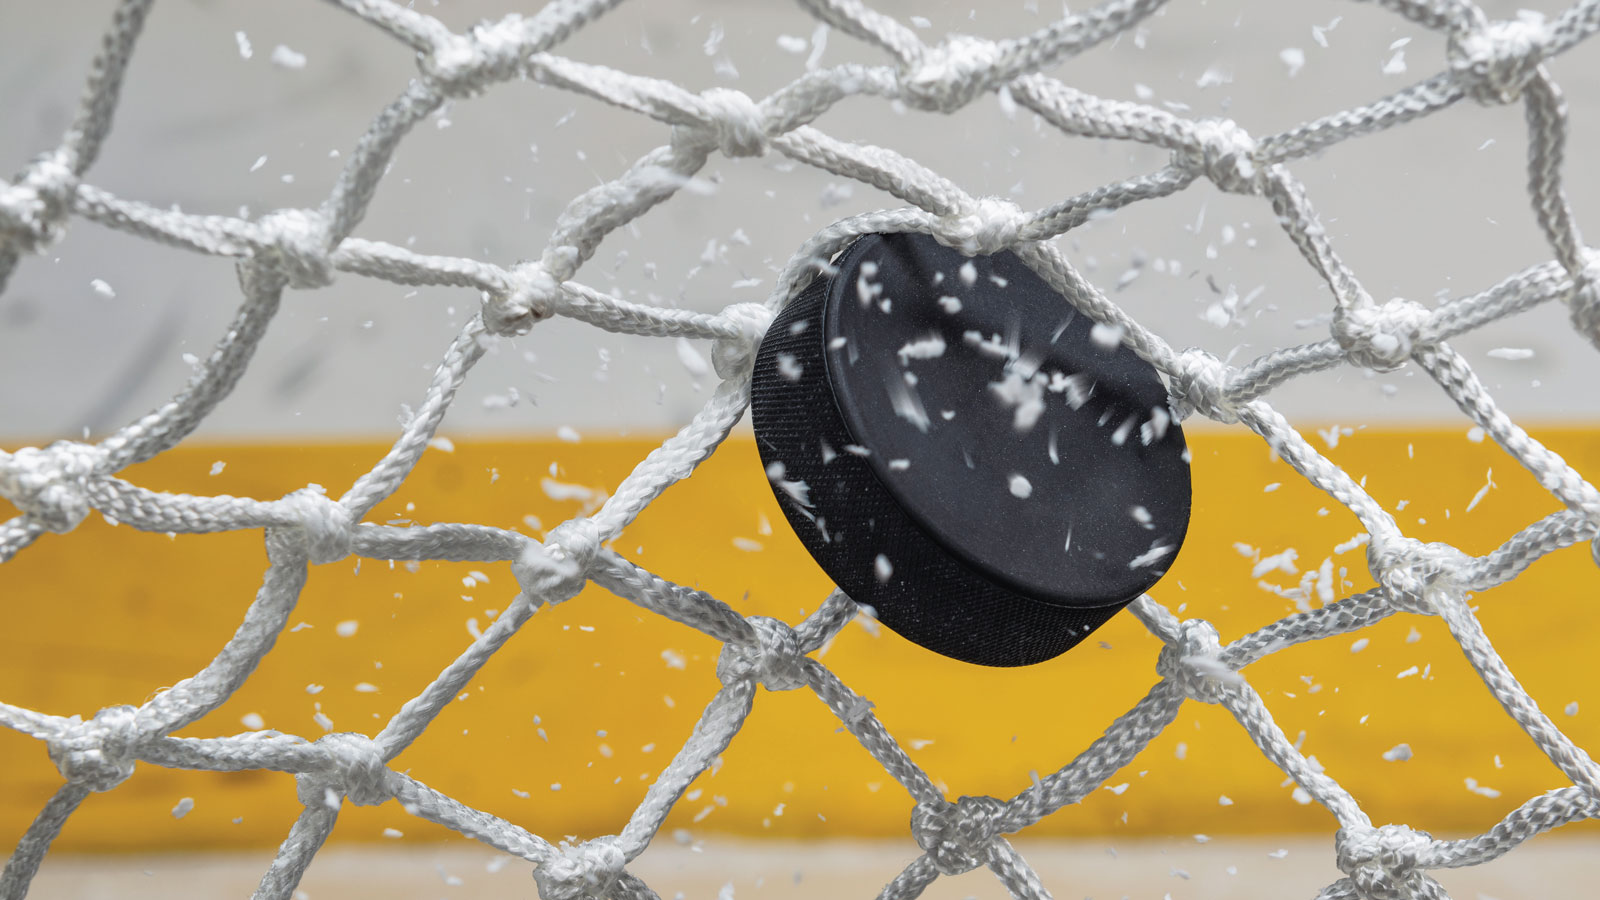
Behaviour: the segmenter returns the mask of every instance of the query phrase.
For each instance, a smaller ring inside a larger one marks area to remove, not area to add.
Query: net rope
[[[96,444],[69,440],[0,453],[0,490],[22,513],[0,526],[0,560],[8,560],[47,532],[68,533],[93,511],[137,529],[188,534],[263,529],[270,566],[237,631],[204,669],[137,706],[107,706],[86,720],[0,703],[0,723],[42,741],[65,780],[21,838],[0,879],[0,899],[21,898],[62,826],[91,793],[113,790],[142,762],[188,770],[293,772],[303,809],[260,882],[257,898],[289,898],[347,802],[368,806],[396,799],[409,812],[528,861],[544,900],[657,897],[626,865],[644,851],[681,795],[739,733],[759,690],[811,689],[915,801],[909,830],[923,852],[882,890],[881,898],[913,898],[938,877],[987,866],[1016,898],[1051,896],[1006,837],[1087,796],[1163,732],[1187,699],[1225,706],[1263,754],[1333,816],[1339,879],[1319,892],[1322,900],[1444,898],[1429,870],[1481,864],[1554,827],[1600,815],[1600,768],[1551,721],[1499,657],[1467,602],[1467,594],[1508,582],[1547,553],[1597,538],[1600,492],[1504,413],[1448,339],[1548,301],[1567,303],[1575,329],[1600,346],[1600,253],[1584,245],[1562,185],[1567,105],[1544,63],[1600,30],[1600,0],[1585,0],[1546,20],[1493,21],[1466,0],[1379,0],[1380,6],[1434,32],[1447,44],[1448,68],[1386,97],[1259,138],[1228,119],[1191,120],[1151,106],[1088,95],[1041,72],[1126,31],[1163,6],[1162,0],[1111,0],[1020,38],[996,41],[956,34],[929,46],[909,27],[855,0],[797,0],[815,18],[882,51],[889,64],[815,68],[761,101],[725,87],[694,93],[672,83],[561,57],[552,50],[621,0],[555,0],[532,16],[513,15],[460,32],[391,0],[330,0],[416,51],[420,73],[362,134],[324,204],[247,219],[186,213],[116,196],[83,180],[110,129],[122,80],[152,0],[123,0],[95,59],[80,110],[61,143],[0,185],[0,291],[22,257],[46,249],[76,217],[157,242],[235,260],[244,301],[226,332],[176,397]],[[1146,595],[1129,609],[1161,641],[1155,686],[1077,757],[1013,797],[944,796],[855,692],[812,655],[859,612],[839,591],[798,624],[742,614],[709,594],[663,580],[606,547],[653,499],[708,458],[746,409],[755,347],[774,313],[854,236],[879,231],[921,231],[973,255],[1012,249],[1081,312],[1110,328],[1169,381],[1175,410],[1249,428],[1310,482],[1350,509],[1363,525],[1375,588],[1295,613],[1224,645],[1212,623],[1179,617]],[[616,835],[554,844],[500,817],[466,806],[389,766],[542,605],[567,601],[589,582],[722,642],[716,690],[690,736]],[[497,336],[521,334],[551,316],[567,316],[619,334],[712,339],[718,388],[689,423],[645,457],[595,513],[559,524],[542,540],[474,523],[395,527],[364,520],[412,471],[469,371]],[[482,309],[451,342],[422,401],[387,454],[337,498],[313,485],[278,499],[161,494],[117,478],[118,471],[177,445],[224,399],[243,374],[286,289],[324,289],[344,274],[481,291]],[[1375,826],[1356,798],[1289,741],[1241,670],[1278,649],[1358,630],[1397,613],[1440,616],[1491,694],[1573,784],[1530,799],[1480,836],[1446,841],[1398,823]],[[1553,257],[1480,292],[1427,307],[1403,298],[1377,303],[1339,256],[1287,162],[1432,114],[1463,101],[1524,106],[1528,128],[1528,194]],[[354,236],[399,141],[441,105],[512,79],[530,79],[645,115],[670,127],[670,141],[569,203],[539,260],[512,265],[426,254]],[[241,686],[286,626],[310,568],[347,558],[509,563],[522,592],[500,617],[376,734],[331,733],[316,740],[270,731],[200,738],[170,736],[202,719]],[[1289,239],[1333,292],[1330,336],[1233,367],[1199,349],[1176,350],[1085,279],[1050,241],[1096,214],[1178,192],[1198,182],[1269,201]],[[1382,371],[1413,363],[1563,504],[1482,557],[1405,536],[1391,514],[1262,398],[1287,380],[1347,365]],[[713,314],[631,303],[573,280],[607,234],[668,199],[716,153],[739,158],[772,153],[886,190],[907,205],[859,213],[825,226],[794,253],[765,304],[739,303]],[[842,98],[864,94],[943,114],[999,91],[1068,135],[1143,142],[1172,152],[1164,168],[1026,211],[1004,198],[977,197],[892,149],[837,141],[810,125]]]

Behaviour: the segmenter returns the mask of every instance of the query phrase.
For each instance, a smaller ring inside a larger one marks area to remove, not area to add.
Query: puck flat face
[[[1020,665],[1048,659],[1068,649],[1164,575],[1185,536],[1191,507],[1188,451],[1157,372],[1121,343],[1114,330],[1095,326],[1011,252],[970,258],[921,234],[885,234],[860,237],[774,320],[757,358],[751,411],[763,462],[785,515],[819,564],[852,599],[871,605],[884,624],[916,643],[958,659],[993,665]]]

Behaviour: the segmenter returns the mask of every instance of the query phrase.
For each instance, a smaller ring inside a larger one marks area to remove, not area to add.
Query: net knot
[[[698,105],[701,121],[695,124],[674,126],[671,137],[675,144],[708,150],[714,148],[731,158],[763,156],[768,150],[767,122],[762,105],[743,92],[733,89],[717,87],[701,92]]]
[[[337,501],[327,496],[322,485],[311,484],[287,495],[279,503],[295,519],[300,541],[309,563],[319,565],[336,562],[350,556],[354,523],[348,509]]]
[[[74,715],[63,730],[48,741],[47,747],[50,758],[65,779],[95,792],[109,791],[130,777],[134,769],[137,749],[143,738],[138,726],[137,709],[129,704],[102,708],[87,722]]]
[[[550,531],[542,544],[530,540],[512,567],[513,573],[526,596],[535,604],[558,604],[574,597],[587,583],[587,573],[601,545],[600,527],[590,518],[581,517],[566,521]]]
[[[803,663],[805,658],[801,643],[794,629],[780,620],[762,616],[753,616],[745,618],[755,631],[756,642],[754,646],[730,642],[725,644],[717,663],[716,674],[725,685],[752,677],[771,691],[784,691],[804,687],[808,683]]]
[[[1229,689],[1244,684],[1244,679],[1221,658],[1221,647],[1218,632],[1212,623],[1197,618],[1181,622],[1177,639],[1163,648],[1158,656],[1157,669],[1162,676],[1175,682],[1188,697],[1209,704],[1219,703],[1225,697]]]
[[[329,250],[329,232],[327,219],[317,210],[290,208],[273,211],[263,216],[257,223],[262,246],[258,250],[257,260],[285,278],[290,286],[299,289],[316,289],[332,284],[334,271]]]
[[[623,873],[628,858],[614,836],[601,836],[585,842],[572,843],[562,842],[558,854],[541,862],[533,874],[542,900],[583,900],[587,898],[603,898],[609,896],[612,887]]]
[[[1426,886],[1431,879],[1418,867],[1429,855],[1433,842],[1431,836],[1402,825],[1391,824],[1375,828],[1341,828],[1334,836],[1337,866],[1350,878],[1363,900],[1415,900],[1436,896]]]
[[[970,35],[951,34],[937,46],[923,48],[916,58],[901,68],[899,79],[902,98],[914,106],[927,111],[950,113],[960,109],[989,87],[1003,55],[1002,47],[994,41]]]
[[[1417,347],[1423,329],[1431,319],[1431,312],[1420,304],[1403,298],[1393,298],[1382,306],[1366,305],[1340,309],[1332,320],[1331,333],[1354,365],[1378,371],[1391,371],[1403,365]]]
[[[69,533],[86,518],[92,507],[88,495],[88,480],[96,475],[105,458],[105,453],[98,446],[69,441],[58,441],[44,448],[24,447],[12,453],[0,452],[0,494],[47,529],[56,533]]]
[[[513,336],[527,333],[534,324],[552,316],[562,297],[560,282],[539,263],[524,263],[513,267],[507,274],[507,285],[504,290],[484,295],[483,318],[488,331],[503,336]]]
[[[738,335],[716,339],[712,348],[712,361],[714,369],[720,378],[727,379],[749,371],[762,340],[773,318],[773,312],[761,303],[742,303],[731,305],[723,309],[721,315],[738,329]]]
[[[1175,410],[1181,420],[1196,412],[1223,424],[1233,424],[1239,421],[1236,409],[1227,397],[1226,390],[1235,370],[1212,354],[1199,348],[1187,348],[1174,360],[1174,370],[1171,374],[1171,392]]]
[[[315,746],[324,752],[324,761],[318,770],[301,774],[296,777],[297,796],[306,807],[324,805],[337,810],[340,796],[359,806],[379,806],[394,795],[387,783],[391,773],[379,747],[370,737],[357,733],[331,733],[315,742]]]
[[[1600,349],[1600,265],[1592,257],[1578,275],[1569,300],[1572,322],[1575,328],[1595,346]]]
[[[1431,585],[1439,585],[1450,581],[1454,573],[1462,571],[1472,563],[1471,557],[1452,545],[1445,543],[1425,543],[1415,539],[1396,535],[1371,538],[1367,551],[1369,567],[1375,579],[1387,588],[1390,605],[1400,610],[1425,615],[1434,615],[1436,611],[1424,592]]]
[[[1018,242],[1020,230],[1030,222],[1030,217],[1014,202],[998,197],[984,196],[940,220],[938,229],[933,236],[942,244],[959,250],[969,256],[990,255],[1012,247]]]
[[[920,803],[913,808],[911,819],[911,831],[919,847],[927,853],[942,875],[959,875],[983,865],[985,853],[999,831],[1006,804],[997,798],[986,796],[961,796],[953,804],[943,801],[936,803]]]
[[[78,184],[78,178],[61,150],[38,157],[11,183],[0,182],[0,246],[11,244],[24,252],[35,252],[49,245],[60,237],[62,226],[70,212]]]
[[[1232,193],[1255,194],[1260,192],[1262,170],[1255,160],[1258,145],[1245,129],[1232,120],[1224,118],[1209,118],[1194,122],[1185,146],[1173,152],[1173,164],[1195,175],[1205,177],[1221,190]]]
[[[447,95],[461,97],[474,95],[490,83],[507,80],[519,73],[528,54],[525,45],[526,21],[519,14],[511,14],[497,22],[481,22],[473,26],[468,35],[451,34],[445,41],[434,47],[432,53],[419,56],[419,63],[425,76]]]
[[[1520,19],[1485,22],[1480,13],[1474,26],[1451,34],[1447,49],[1452,71],[1464,80],[1467,93],[1481,104],[1490,105],[1511,103],[1518,99],[1528,81],[1534,76],[1546,55],[1549,30],[1544,22],[1531,19]]]

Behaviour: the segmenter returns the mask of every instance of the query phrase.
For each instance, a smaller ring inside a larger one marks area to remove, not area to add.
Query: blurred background
[[[105,152],[85,180],[124,197],[195,212],[249,216],[321,202],[365,126],[416,74],[413,51],[329,3],[162,0],[148,18]],[[447,794],[555,840],[616,832],[716,690],[714,642],[594,589],[535,618],[396,766]],[[534,533],[596,507],[653,445],[689,420],[714,385],[704,344],[626,337],[557,319],[495,346],[470,376],[424,464],[375,520],[488,523]],[[1282,728],[1354,793],[1376,822],[1404,822],[1443,837],[1480,833],[1531,796],[1566,783],[1485,692],[1438,620],[1398,616],[1362,634],[1284,651],[1246,670]],[[245,380],[188,443],[125,474],[150,489],[274,498],[315,482],[337,494],[379,458],[478,296],[458,289],[411,289],[345,275],[324,291],[289,293]],[[1022,846],[1057,896],[1306,897],[1334,878],[1331,815],[1303,802],[1223,710],[1190,703],[1167,733],[1102,791],[1029,829]],[[266,566],[258,532],[172,539],[91,520],[69,536],[48,536],[0,571],[0,698],[63,716],[142,699],[202,667],[236,626]],[[240,300],[232,266],[74,220],[61,243],[21,263],[0,303],[0,448],[105,434],[173,395],[226,327]],[[911,802],[809,693],[765,694],[719,768],[696,785],[635,869],[664,896],[811,896],[830,889],[868,897],[919,853],[908,832]],[[1528,207],[1522,110],[1470,103],[1294,164],[1337,249],[1376,298],[1438,300],[1475,293],[1549,256]],[[1379,98],[1442,70],[1444,41],[1371,4],[1314,0],[1284,4],[1181,0],[1118,39],[1050,71],[1074,88],[1198,116],[1229,116],[1258,136]],[[518,81],[444,108],[404,141],[357,236],[505,265],[538,256],[564,205],[667,140],[664,126],[575,95]],[[1154,683],[1157,641],[1122,615],[1069,655],[1027,670],[979,670],[931,655],[880,629],[853,623],[823,657],[950,794],[1012,794],[1071,760]],[[474,638],[516,592],[507,566],[346,564],[314,571],[291,630],[232,701],[185,733],[372,731]],[[1260,202],[1201,184],[1092,222],[1058,240],[1073,265],[1175,347],[1200,346],[1235,362],[1326,336],[1332,299]],[[1268,399],[1418,536],[1481,554],[1558,505],[1529,475],[1478,433],[1427,377],[1408,367],[1382,376],[1346,368],[1296,380]],[[1195,513],[1188,542],[1155,599],[1217,623],[1228,641],[1320,599],[1305,579],[1331,559],[1341,594],[1370,586],[1356,520],[1242,430],[1195,422]],[[610,236],[578,280],[631,300],[706,310],[764,298],[796,247],[829,221],[901,201],[772,155],[712,162],[675,198]],[[177,773],[143,765],[128,783],[83,805],[45,863],[33,897],[248,892],[299,809],[290,775]],[[783,522],[744,430],[691,478],[662,496],[614,546],[658,575],[711,591],[743,612],[798,620],[830,587]],[[580,31],[557,53],[702,90],[725,85],[762,98],[814,66],[887,60],[780,0],[634,0]],[[854,97],[815,123],[832,136],[894,148],[965,187],[1035,207],[1164,165],[1163,151],[1066,137],[989,96],[948,117]],[[1556,554],[1476,602],[1490,637],[1527,688],[1581,746],[1600,736],[1589,656],[1598,627],[1593,564],[1581,546]],[[303,887],[313,896],[529,896],[527,869],[389,805],[348,809]],[[1455,340],[1509,414],[1587,473],[1600,470],[1595,353],[1553,303]],[[107,0],[0,4],[0,167],[10,171],[60,142],[115,4]],[[1586,897],[1594,830],[1572,825],[1481,870],[1440,875],[1458,897]],[[1571,106],[1566,182],[1581,225],[1600,204],[1600,51],[1586,44],[1549,63]],[[1054,2],[873,3],[925,34],[1022,35],[1062,14]],[[0,841],[13,842],[61,780],[38,743],[0,733]],[[419,0],[454,30],[538,7],[509,0]],[[1004,896],[993,877],[978,873],[936,883],[930,896]],[[1563,4],[1484,2],[1491,18],[1558,13]]]

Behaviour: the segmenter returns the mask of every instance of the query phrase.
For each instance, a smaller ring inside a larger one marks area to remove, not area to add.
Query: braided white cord
[[[1505,415],[1447,339],[1554,299],[1568,303],[1576,329],[1600,345],[1600,256],[1584,244],[1561,179],[1568,110],[1544,63],[1600,30],[1600,0],[1582,0],[1549,22],[1493,22],[1467,0],[1379,0],[1379,5],[1443,36],[1450,68],[1386,97],[1256,139],[1231,120],[1192,120],[1141,104],[1086,95],[1041,71],[1127,31],[1163,5],[1161,0],[1111,0],[1019,39],[996,42],[957,34],[929,47],[910,28],[856,0],[799,0],[817,18],[888,53],[892,65],[815,69],[761,101],[727,88],[702,91],[553,55],[559,43],[621,0],[556,0],[531,17],[512,15],[461,34],[393,0],[329,0],[417,51],[420,75],[369,125],[319,208],[280,210],[255,219],[188,214],[117,196],[81,181],[99,154],[150,0],[123,0],[96,60],[79,114],[60,144],[0,186],[0,291],[21,256],[43,250],[76,215],[142,238],[237,261],[244,301],[232,325],[174,399],[95,445],[70,441],[0,453],[0,490],[23,514],[0,525],[0,562],[49,532],[68,533],[93,510],[142,530],[195,533],[264,528],[270,567],[238,630],[207,667],[138,707],[105,707],[87,721],[0,704],[0,724],[42,740],[66,781],[24,835],[0,879],[0,900],[21,898],[56,834],[89,793],[116,788],[139,761],[195,770],[294,772],[304,809],[261,881],[257,897],[288,898],[335,824],[341,803],[401,802],[408,811],[531,862],[543,898],[656,896],[624,867],[645,850],[684,791],[736,737],[760,689],[810,689],[914,800],[910,830],[923,853],[882,890],[882,898],[914,898],[938,876],[988,866],[1016,898],[1050,895],[1005,836],[1084,798],[1161,734],[1187,698],[1225,706],[1264,754],[1336,818],[1339,879],[1320,896],[1372,900],[1444,896],[1425,870],[1485,863],[1539,832],[1600,814],[1600,769],[1544,715],[1497,655],[1463,596],[1510,580],[1537,559],[1600,533],[1600,492]],[[1379,588],[1291,615],[1225,645],[1207,621],[1181,620],[1147,596],[1130,609],[1161,642],[1157,685],[1080,755],[1013,798],[945,797],[872,713],[873,706],[812,657],[856,612],[838,591],[800,625],[742,615],[709,594],[667,582],[604,547],[653,500],[710,455],[745,411],[754,350],[772,317],[835,251],[863,232],[918,230],[971,254],[1011,249],[1093,321],[1118,328],[1126,343],[1168,377],[1178,411],[1250,427],[1303,476],[1354,512],[1369,532],[1369,563]],[[725,643],[716,671],[722,683],[688,739],[617,835],[558,846],[388,768],[542,604],[570,600],[589,581]],[[486,345],[555,315],[619,333],[713,339],[719,387],[694,419],[642,461],[597,512],[556,526],[543,541],[470,523],[400,528],[361,521],[405,481]],[[336,500],[314,485],[275,500],[160,494],[126,482],[115,473],[179,443],[232,391],[286,290],[327,288],[340,273],[481,291],[484,306],[451,343],[420,406],[388,453]],[[1281,648],[1359,630],[1398,612],[1440,615],[1493,696],[1574,784],[1532,799],[1480,837],[1443,842],[1399,824],[1375,828],[1354,797],[1293,746],[1239,670]],[[1529,130],[1529,197],[1554,259],[1431,310],[1402,299],[1378,305],[1338,254],[1288,163],[1349,140],[1439,112],[1467,97],[1485,104],[1523,102]],[[659,120],[670,136],[620,176],[572,199],[539,259],[515,265],[431,255],[353,236],[402,137],[451,98],[469,97],[511,78],[530,78]],[[275,731],[198,739],[169,737],[217,708],[244,682],[286,626],[311,566],[349,557],[510,563],[523,592],[507,611],[376,735],[332,734],[314,742]],[[1235,369],[1201,350],[1177,351],[1084,278],[1050,240],[1107,211],[1172,194],[1200,181],[1270,202],[1290,240],[1333,291],[1336,307],[1328,339],[1266,354]],[[1383,371],[1415,361],[1460,408],[1566,506],[1479,558],[1405,537],[1393,516],[1261,398],[1285,381],[1345,364]],[[772,153],[885,190],[909,205],[857,214],[822,228],[794,254],[767,302],[705,314],[630,303],[572,280],[608,234],[668,199],[715,154],[752,157]],[[1007,200],[973,197],[944,177],[887,148],[838,141],[812,126],[840,99],[867,94],[946,114],[998,90],[1066,134],[1145,143],[1172,152],[1169,166],[1025,211]]]

